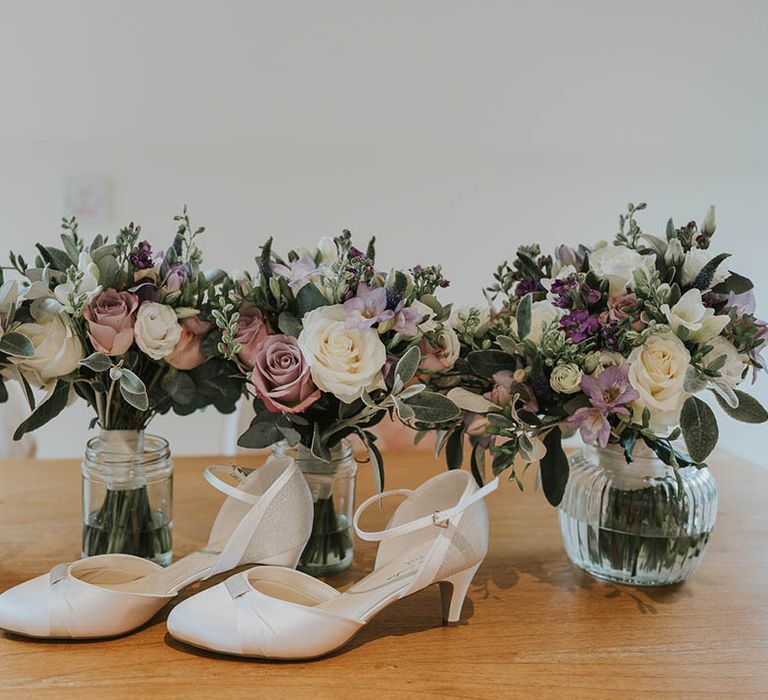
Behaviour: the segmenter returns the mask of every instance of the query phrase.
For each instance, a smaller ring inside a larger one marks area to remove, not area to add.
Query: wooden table
[[[277,663],[236,659],[198,651],[174,641],[165,632],[166,609],[138,633],[105,642],[47,642],[0,635],[0,698],[48,698],[195,698],[200,697],[311,698],[500,698],[767,697],[768,685],[768,472],[721,452],[712,461],[721,489],[719,521],[705,560],[689,583],[669,588],[641,589],[601,583],[569,564],[563,549],[555,513],[533,489],[523,494],[507,481],[488,499],[492,522],[490,552],[475,580],[458,627],[441,627],[438,589],[435,585],[385,610],[342,651],[330,657],[306,663]],[[78,556],[80,531],[79,468],[73,461],[6,461],[0,465],[0,591]],[[201,480],[202,467],[217,460],[208,458],[176,459],[174,544],[178,557],[205,543],[220,496]],[[400,453],[387,455],[387,486],[413,487],[443,467],[424,454]],[[376,547],[357,541],[353,570],[331,581],[343,588],[371,567]],[[369,468],[360,468],[358,496],[362,498],[373,490]],[[259,458],[247,457],[237,463],[256,464]]]

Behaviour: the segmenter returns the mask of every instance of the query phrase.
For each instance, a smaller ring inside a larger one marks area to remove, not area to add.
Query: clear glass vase
[[[570,476],[559,510],[560,525],[566,552],[573,563],[598,578],[625,584],[652,586],[672,584],[685,580],[691,575],[702,558],[715,524],[717,511],[718,489],[714,478],[708,469],[684,468],[679,473],[682,491],[672,468],[666,465],[645,445],[637,445],[632,463],[627,464],[621,449],[603,449],[588,447],[570,456]]]
[[[285,441],[274,445],[272,451],[275,456],[292,455],[303,473],[311,490],[314,510],[312,532],[300,559],[298,569],[315,576],[329,575],[348,569],[353,559],[353,545],[352,522],[354,507],[355,485],[357,465],[349,442],[344,440],[331,449],[331,462],[325,462],[314,457],[308,448],[302,445],[290,447]]]
[[[168,442],[163,438],[132,430],[102,430],[99,436],[88,441],[82,466],[83,528],[82,550],[84,556],[112,553],[130,554],[151,560],[161,565],[169,565],[172,559],[172,464]]]

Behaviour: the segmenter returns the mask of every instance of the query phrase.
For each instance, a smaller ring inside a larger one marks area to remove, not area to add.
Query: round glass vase
[[[315,576],[335,574],[349,568],[353,559],[352,523],[354,508],[355,484],[357,467],[350,444],[346,439],[331,449],[331,462],[325,462],[313,456],[308,448],[302,445],[291,447],[285,442],[278,443],[271,448],[274,456],[292,456],[305,477],[312,494],[314,511],[312,532],[299,561],[298,569]]]
[[[168,442],[163,438],[132,430],[102,430],[98,436],[88,441],[82,466],[83,529],[82,547],[83,556],[117,553],[130,554],[147,559],[164,566],[170,564],[172,559],[172,464]]]
[[[709,470],[687,467],[679,470],[679,483],[672,468],[662,462],[647,446],[637,444],[631,464],[627,463],[620,447],[603,449],[588,447],[570,456],[570,475],[564,496],[559,508],[559,518],[565,549],[572,562],[595,577],[618,583],[645,586],[657,586],[677,583],[689,578],[702,558],[716,521],[718,494],[717,483]]]

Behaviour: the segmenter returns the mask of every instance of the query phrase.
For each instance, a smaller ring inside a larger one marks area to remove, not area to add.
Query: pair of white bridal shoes
[[[247,474],[233,467],[212,466],[205,470],[206,481],[227,495],[215,521],[206,547],[185,557],[166,568],[132,555],[106,554],[55,566],[50,572],[21,584],[0,595],[0,628],[22,635],[51,638],[96,638],[120,635],[140,627],[188,585],[243,565],[260,563],[294,568],[311,532],[313,506],[309,487],[293,459],[280,457]]]
[[[341,647],[385,607],[436,582],[440,584],[444,623],[457,622],[472,578],[486,555],[488,544],[488,517],[484,497],[499,486],[497,479],[480,489],[465,470],[446,471],[429,480],[414,491],[400,490],[384,492],[381,497],[399,494],[407,498],[398,506],[385,531],[367,532],[359,528],[360,515],[381,496],[374,496],[363,503],[355,514],[354,523],[358,536],[365,540],[381,542],[372,572],[343,593],[312,577],[289,568],[262,566],[240,573],[183,601],[171,611],[167,624],[170,634],[179,640],[201,648],[231,655],[280,659],[305,659],[325,655]]]

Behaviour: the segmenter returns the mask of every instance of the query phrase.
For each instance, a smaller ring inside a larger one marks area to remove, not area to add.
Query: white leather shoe
[[[483,498],[498,487],[497,479],[480,489],[466,471],[452,470],[434,477],[414,491],[398,490],[385,492],[382,496],[404,495],[408,498],[400,504],[385,530],[378,532],[364,532],[358,525],[361,513],[380,497],[376,495],[364,502],[356,512],[354,522],[357,533],[364,540],[381,541],[373,572],[343,593],[303,573],[273,566],[259,567],[240,573],[180,603],[171,611],[167,624],[170,634],[182,641],[201,648],[234,655],[283,659],[304,659],[325,655],[342,646],[377,613],[390,604],[435,582],[440,582],[444,622],[457,622],[472,578],[486,555],[488,543],[488,516]]]
[[[205,472],[206,480],[228,496],[217,515],[207,546],[165,568],[132,555],[105,554],[55,566],[49,573],[20,584],[0,595],[0,628],[27,636],[54,638],[98,638],[120,635],[141,626],[188,584],[228,571],[242,564],[256,563],[295,567],[311,532],[313,507],[310,489],[293,458],[274,459],[248,474],[234,467],[209,466]],[[235,487],[216,474],[240,481]]]

